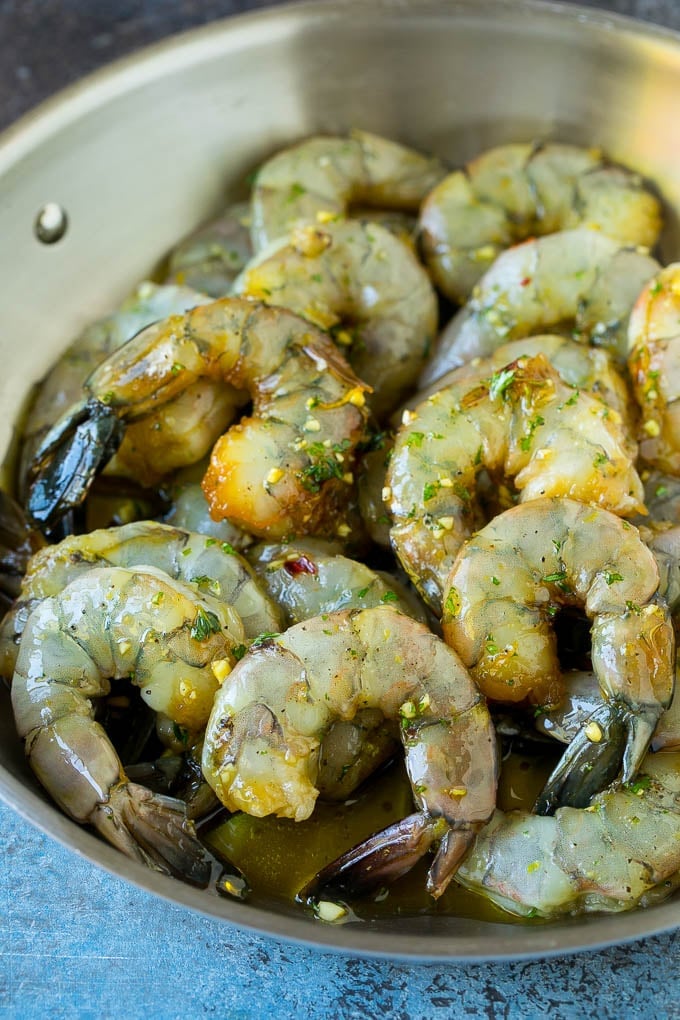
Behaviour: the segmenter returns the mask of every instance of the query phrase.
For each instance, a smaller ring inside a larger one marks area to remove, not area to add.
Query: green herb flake
[[[186,746],[188,744],[189,734],[188,730],[177,723],[173,721],[173,735],[178,742]]]
[[[238,555],[237,551],[230,543],[225,541],[226,542],[222,542],[220,547],[223,553],[230,555]]]
[[[152,596],[151,601],[152,606],[159,606],[164,598],[164,592],[158,591]]]
[[[447,614],[454,617],[458,615],[462,606],[462,601],[461,596],[458,590],[455,586],[451,586],[447,594],[444,604],[444,609]]]
[[[489,396],[494,400],[504,395],[512,383],[515,377],[515,370],[504,369],[499,372],[493,374],[489,384]]]
[[[499,586],[501,582],[500,581],[496,576],[492,576],[491,581],[492,579],[492,584],[496,586]]]
[[[240,644],[232,649],[232,654],[235,660],[239,661],[243,658],[246,653],[247,649],[244,644]]]
[[[383,604],[393,603],[398,601],[398,597],[396,593],[392,591],[386,591],[382,596],[380,600]]]
[[[604,575],[607,585],[610,586],[614,583],[624,580],[623,575],[617,572],[611,572],[607,571]]]
[[[358,599],[363,599],[366,595],[368,593],[369,589],[370,586],[366,586],[358,591],[356,594]]]
[[[668,494],[668,487],[662,484],[656,487],[654,495],[655,497],[660,498]]]
[[[184,365],[178,362],[174,362],[171,367],[171,372],[173,375],[177,375],[181,373],[185,369]]]
[[[421,432],[417,431],[412,431],[406,440],[406,446],[410,448],[412,447],[421,448],[425,438],[425,434]]]
[[[280,635],[275,632],[263,632],[257,636],[252,643],[251,648],[258,648],[265,644],[265,643],[278,637]]]
[[[423,501],[425,502],[429,501],[435,497],[440,487],[438,483],[429,482],[424,485],[423,492]]]
[[[197,641],[205,641],[212,633],[219,633],[221,627],[219,619],[213,612],[199,608],[195,619],[191,628],[191,637]]]
[[[644,775],[638,777],[628,784],[628,788],[636,795],[641,796],[651,785],[651,777]]]
[[[220,596],[221,590],[220,585],[218,581],[207,574],[193,576],[190,580],[200,588],[206,589],[212,594],[216,596]]]

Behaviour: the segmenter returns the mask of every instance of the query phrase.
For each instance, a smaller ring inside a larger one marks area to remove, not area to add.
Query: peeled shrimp
[[[428,385],[447,371],[475,358],[488,355],[503,343],[568,323],[578,340],[606,348],[621,362],[626,360],[628,318],[641,289],[659,270],[659,264],[644,252],[616,241],[599,232],[582,227],[522,243],[504,252],[480,280],[469,302],[452,320],[440,336],[432,358],[421,378],[421,386]]]
[[[101,362],[141,330],[158,320],[174,314],[180,314],[209,300],[204,295],[187,287],[173,286],[159,286],[148,281],[142,283],[127,297],[116,311],[88,326],[66,350],[41,383],[25,424],[21,457],[20,476],[22,484],[31,460],[39,443],[51,426],[81,398],[83,385],[90,374]],[[141,433],[128,439],[128,447],[134,439],[140,445],[146,441]],[[152,436],[154,422],[150,422],[147,437]]]
[[[250,212],[248,203],[240,202],[232,205],[217,219],[203,226],[187,237],[174,248],[169,257],[167,282],[190,287],[214,298],[224,297],[230,295],[233,282],[253,255],[250,233]]]
[[[279,538],[287,534],[327,530],[349,533],[344,518],[353,481],[352,473],[356,446],[363,439],[366,419],[364,388],[326,337],[307,322],[282,309],[273,309],[247,300],[226,298],[149,327],[99,366],[87,383],[88,399],[57,423],[36,454],[35,479],[27,506],[34,521],[48,525],[68,508],[81,502],[99,467],[119,444],[127,422],[142,420],[204,378],[251,392],[253,412],[217,440],[202,484],[214,519],[226,518],[253,534]]]
[[[299,624],[261,647],[249,651],[219,691],[207,729],[202,762],[204,774],[226,807],[258,816],[271,814],[302,820],[311,815],[317,796],[318,747],[333,720],[352,720],[361,709],[376,708],[388,719],[401,720],[401,734],[413,794],[419,813],[405,822],[405,829],[415,837],[422,855],[435,839],[441,839],[440,850],[431,869],[431,887],[441,893],[480,826],[494,810],[496,779],[496,748],[492,724],[483,700],[454,653],[423,626],[389,607],[381,606],[360,611],[332,613]],[[371,877],[377,883],[397,865],[387,846]]]
[[[563,383],[542,354],[532,358],[519,358],[473,389],[465,380],[432,395],[406,418],[406,423],[397,435],[386,478],[384,497],[393,519],[391,541],[407,574],[432,608],[439,612],[447,577],[461,544],[484,519],[476,492],[476,478],[484,469],[493,477],[512,479],[523,503],[546,495],[571,496],[626,516],[644,509],[642,484],[634,468],[634,452],[617,415],[598,400]]]
[[[261,634],[279,630],[282,623],[281,614],[275,603],[265,594],[248,563],[228,544],[207,536],[153,522],[145,521],[68,537],[59,543],[42,548],[29,562],[17,601],[0,625],[0,676],[11,677],[26,621],[39,602],[55,595],[77,578],[101,567],[145,568],[151,566],[171,578],[196,586],[196,590],[210,595],[236,611],[242,622],[246,638],[252,640]]]
[[[327,222],[329,218],[344,214],[351,202],[386,209],[417,210],[422,199],[444,174],[445,170],[439,161],[381,137],[361,131],[354,131],[347,137],[312,137],[279,152],[262,165],[256,176],[252,193],[252,236],[255,249],[259,251],[272,241],[288,235],[293,228],[303,223]]]
[[[394,408],[407,393],[424,364],[437,330],[437,300],[429,278],[409,247],[382,226],[353,220],[298,228],[291,236],[290,243],[246,268],[236,288],[245,295],[290,309],[323,329],[330,329],[356,372],[374,390],[370,403],[379,416]]]
[[[607,749],[602,727],[607,718],[623,724],[627,733],[622,765],[623,782],[633,778],[662,713],[672,698],[675,674],[675,640],[668,607],[658,596],[659,572],[653,554],[641,540],[636,529],[609,512],[569,499],[537,499],[502,513],[467,542],[461,550],[448,579],[442,621],[445,639],[458,652],[487,698],[507,702],[529,701],[532,705],[559,705],[563,687],[551,619],[562,605],[582,607],[592,623],[592,661],[605,701],[604,712],[593,728],[585,724],[556,769],[542,798],[545,810],[559,802],[561,784],[578,762],[578,754],[589,754],[596,743],[606,757]]]
[[[675,263],[664,268],[643,290],[631,314],[628,333],[629,347],[628,365],[636,398],[642,412],[642,418],[639,435],[641,457],[656,468],[676,476],[680,475],[680,263]]]
[[[606,163],[599,151],[562,144],[548,143],[543,145],[511,144],[493,148],[442,180],[426,198],[421,209],[420,232],[424,257],[438,287],[451,299],[463,304],[480,278],[504,249],[527,238],[583,226],[594,228],[625,245],[654,247],[662,226],[660,203],[638,175],[626,169]]]
[[[92,569],[37,605],[26,622],[12,682],[11,696],[16,725],[33,772],[58,805],[76,821],[92,825],[104,838],[130,856],[154,868],[207,885],[205,856],[179,805],[128,781],[120,761],[104,729],[94,720],[95,700],[109,694],[111,679],[128,677],[138,687],[145,702],[190,731],[200,730],[207,720],[219,682],[235,661],[233,651],[245,638],[237,613],[208,595],[202,595],[148,566],[136,571],[119,568]]]
[[[550,917],[596,911],[622,911],[656,902],[677,888],[680,869],[680,752],[664,752],[645,756],[637,779],[630,785],[598,794],[587,809],[563,807],[552,817],[543,817],[523,811],[496,813],[487,827],[479,834],[472,850],[456,874],[457,881],[484,896],[511,913],[522,916]]]

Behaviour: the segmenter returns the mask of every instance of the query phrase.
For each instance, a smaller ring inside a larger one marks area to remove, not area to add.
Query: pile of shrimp
[[[247,895],[248,876],[206,850],[201,828],[215,811],[307,820],[319,799],[346,800],[385,763],[402,756],[414,811],[311,874],[298,899],[324,920],[343,920],[356,897],[373,895],[428,855],[427,889],[436,900],[454,879],[517,917],[628,909],[668,895],[680,878],[680,710],[672,702],[676,670],[675,627],[680,606],[680,264],[662,267],[653,256],[664,221],[661,200],[641,177],[595,150],[557,143],[503,145],[451,173],[439,160],[364,131],[344,137],[313,137],[277,153],[256,171],[251,196],[182,242],[169,256],[163,283],[143,282],[121,307],[77,338],[40,387],[24,428],[16,489],[23,506],[0,503],[5,616],[0,626],[0,660],[20,736],[36,778],[66,813],[149,867],[229,894]],[[497,785],[509,714],[527,745],[564,749],[532,811],[499,811]],[[557,622],[588,620],[587,670],[579,672],[558,640]]]

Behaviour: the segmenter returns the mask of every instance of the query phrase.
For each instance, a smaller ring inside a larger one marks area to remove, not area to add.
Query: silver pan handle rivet
[[[45,244],[53,244],[59,241],[65,234],[68,224],[68,218],[66,212],[57,202],[47,202],[39,211],[35,221],[34,229],[37,239]]]

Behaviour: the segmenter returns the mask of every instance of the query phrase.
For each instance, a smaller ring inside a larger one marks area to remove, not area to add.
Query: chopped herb
[[[650,296],[657,296],[663,289],[663,285],[661,281],[657,279],[650,287]]]
[[[609,586],[618,581],[624,581],[623,575],[617,572],[610,572],[606,571],[604,575],[606,583]]]
[[[554,583],[563,593],[568,594],[572,592],[569,586],[566,582],[567,574],[565,570],[561,570],[551,574],[545,575],[542,579],[543,582],[548,583]]]
[[[225,541],[221,543],[221,549],[223,553],[230,555],[238,555],[237,551],[230,543]]]
[[[421,448],[422,444],[425,437],[424,433],[417,431],[413,431],[408,437],[406,441],[406,446],[410,448],[415,447]]]
[[[635,779],[635,780],[628,784],[629,789],[635,794],[640,795],[651,786],[651,780],[649,776],[643,775]]]
[[[474,460],[474,465],[477,466],[482,463],[483,449],[483,444],[480,444],[476,452]]]
[[[533,435],[537,428],[545,424],[544,418],[540,415],[536,415],[528,424],[528,432],[520,439],[520,447],[523,452],[528,452],[531,446]]]
[[[176,740],[185,746],[188,742],[189,734],[187,729],[175,722],[173,722],[173,733]]]
[[[498,653],[499,649],[498,645],[494,641],[492,635],[488,635],[485,647],[486,647],[486,652],[490,655],[494,655]]]
[[[155,606],[159,606],[162,601],[164,596],[163,592],[159,591],[152,596],[151,600],[151,604]]]
[[[243,658],[246,653],[247,649],[244,644],[240,644],[232,649],[232,654],[235,660],[239,661]]]
[[[501,396],[503,396],[512,383],[515,377],[515,370],[504,369],[499,372],[493,374],[489,384],[489,396],[494,400]]]
[[[444,610],[450,615],[455,616],[459,613],[462,605],[462,600],[459,592],[453,585],[449,589],[444,605]]]
[[[668,494],[668,487],[662,484],[656,487],[654,495],[655,497],[660,498]]]
[[[316,273],[312,274],[311,279],[313,282],[322,283],[323,278],[321,274],[319,273]]]
[[[430,483],[426,483],[423,489],[423,500],[426,502],[434,498],[436,495],[440,487],[438,483],[428,482]]]
[[[207,537],[205,543],[205,547],[208,548],[217,544],[217,539],[211,537]]]
[[[608,457],[604,452],[600,452],[594,457],[593,464],[595,467],[599,467],[608,462]]]
[[[361,589],[357,592],[357,597],[361,599],[365,597],[369,589],[369,586],[368,586]]]
[[[178,362],[174,362],[171,367],[171,374],[176,375],[183,371],[185,367],[184,365]]]
[[[199,586],[199,588],[207,588],[211,594],[219,596],[221,592],[220,584],[216,579],[204,574],[191,577],[191,582]]]
[[[251,648],[259,648],[268,641],[274,639],[279,636],[277,632],[263,632],[256,637],[252,643]]]
[[[218,633],[221,628],[220,622],[217,616],[210,611],[199,608],[190,632],[193,639],[197,641],[204,641],[213,633]]]
[[[396,593],[392,591],[386,591],[382,596],[380,601],[385,604],[399,601]]]
[[[642,611],[640,605],[630,600],[626,600],[625,604],[627,611],[634,613],[636,615],[641,615]]]
[[[500,585],[500,581],[495,575],[491,578],[493,585],[498,586]]]

